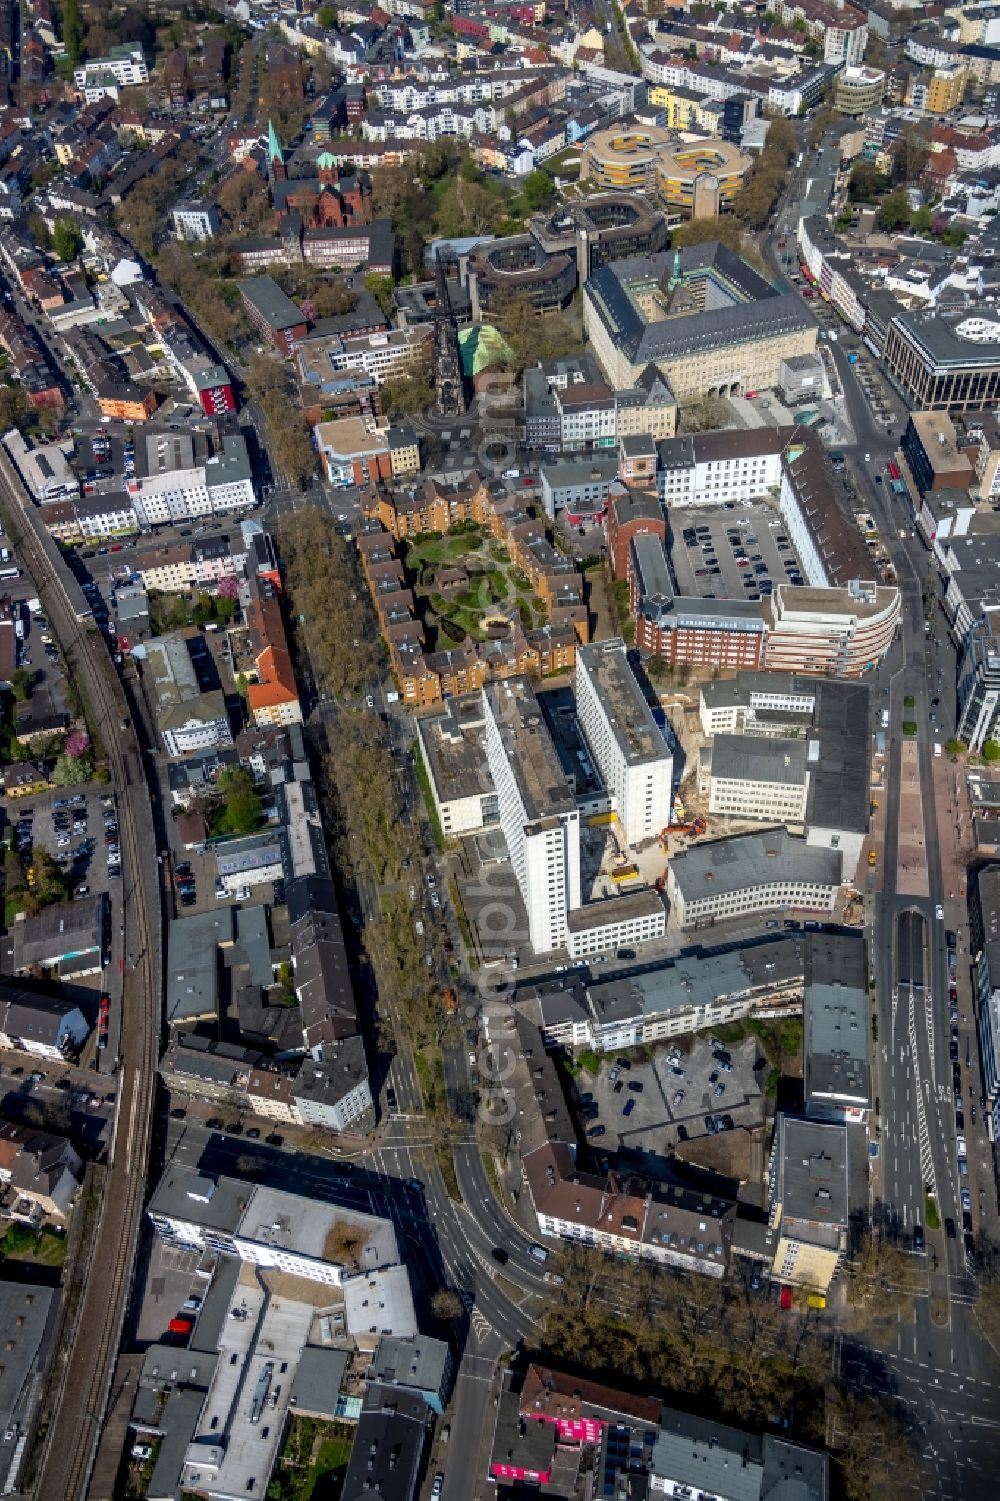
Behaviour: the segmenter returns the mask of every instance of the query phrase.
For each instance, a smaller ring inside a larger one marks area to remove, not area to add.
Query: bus
[[[899,469],[895,462],[890,461],[888,465],[888,472],[891,480],[896,481],[902,477]]]
[[[21,571],[18,567],[12,566],[7,567],[0,567],[0,581],[5,581],[17,579],[21,577]]]

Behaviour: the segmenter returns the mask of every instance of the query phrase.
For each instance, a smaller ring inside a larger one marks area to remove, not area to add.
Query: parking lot
[[[760,1055],[754,1038],[748,1038],[722,1052],[713,1049],[708,1039],[698,1038],[687,1054],[665,1044],[658,1047],[651,1062],[617,1058],[604,1060],[599,1077],[592,1083],[589,1075],[579,1075],[577,1081],[582,1092],[581,1125],[595,1149],[613,1151],[627,1146],[651,1154],[665,1154],[680,1142],[715,1133],[706,1118],[715,1117],[725,1130],[758,1127],[763,1121],[766,1070],[758,1066]]]
[[[773,592],[775,584],[805,582],[798,559],[777,510],[766,504],[739,505],[732,503],[712,509],[698,508],[672,514],[671,559],[679,593],[701,597],[756,600]]]
[[[16,850],[26,865],[38,848],[49,852],[68,879],[73,896],[94,896],[116,884],[122,870],[114,795],[104,788],[52,792],[26,798],[23,804],[11,808]]]

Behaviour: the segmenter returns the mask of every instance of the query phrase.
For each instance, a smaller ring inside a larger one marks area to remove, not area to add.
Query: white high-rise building
[[[497,794],[499,819],[507,844],[512,866],[527,911],[529,939],[534,950],[544,954],[567,943],[567,913],[581,905],[579,816],[574,793],[560,762],[530,683],[519,677],[487,686],[483,690],[487,758]]]
[[[576,689],[577,713],[587,744],[612,798],[628,844],[638,844],[655,837],[670,821],[672,782],[672,756],[629,664],[623,640],[615,639],[576,648]]]

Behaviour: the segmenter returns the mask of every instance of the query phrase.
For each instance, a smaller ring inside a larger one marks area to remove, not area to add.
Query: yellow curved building
[[[657,193],[666,205],[694,218],[713,217],[728,209],[750,170],[753,160],[734,144],[717,137],[680,141],[675,134],[656,126],[621,126],[597,132],[587,140],[581,156],[580,179],[608,189],[640,189]]]

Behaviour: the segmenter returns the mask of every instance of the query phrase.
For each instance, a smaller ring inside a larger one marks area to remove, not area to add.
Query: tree
[[[75,260],[83,246],[83,235],[75,221],[67,217],[60,217],[56,219],[52,233],[52,249],[61,261],[68,262]]]
[[[222,805],[212,822],[213,832],[220,834],[245,835],[252,833],[259,827],[262,814],[261,800],[254,787],[251,773],[242,767],[226,767],[220,774],[216,783],[216,788],[222,799]]]
[[[266,184],[258,174],[239,167],[216,191],[215,200],[221,214],[224,232],[243,236],[258,234],[265,228],[273,226],[274,216]]]
[[[318,10],[316,14],[316,19],[319,26],[327,30],[334,30],[337,28],[338,18],[335,7],[331,4],[324,4]]]
[[[888,180],[877,168],[874,163],[859,159],[853,166],[848,181],[848,194],[852,201],[862,200],[869,201],[881,195],[889,185]]]
[[[83,56],[84,28],[78,0],[64,0],[62,11],[62,39],[70,60],[73,64],[80,62]]]
[[[44,217],[39,212],[33,212],[28,216],[27,225],[33,239],[40,250],[47,251],[51,246],[51,233]]]
[[[393,284],[392,277],[370,273],[365,276],[365,286],[374,296],[387,320],[391,320],[394,314],[395,309],[393,297]]]
[[[460,1294],[455,1290],[448,1288],[439,1288],[431,1296],[430,1305],[432,1316],[441,1322],[453,1322],[459,1320],[465,1312],[465,1307]]]
[[[878,212],[877,219],[879,227],[887,233],[891,233],[910,222],[912,211],[906,192],[901,189],[890,194],[883,202]]]
[[[80,785],[89,781],[93,772],[93,757],[89,754],[76,757],[63,753],[57,759],[51,775],[53,785],[60,787],[68,787]]]
[[[912,184],[918,181],[929,159],[930,151],[927,138],[918,132],[906,131],[900,135],[892,150],[890,171],[892,186]]]
[[[381,389],[381,400],[383,412],[392,420],[405,416],[412,416],[429,409],[435,399],[430,359],[424,356],[418,356],[403,374],[384,380]]]
[[[15,701],[20,702],[26,702],[30,697],[34,679],[34,673],[23,667],[18,667],[13,670],[10,676],[10,685]]]
[[[982,756],[984,761],[990,764],[1000,761],[1000,742],[994,739],[989,739],[984,744],[982,750]]]
[[[530,211],[535,212],[546,209],[551,206],[557,196],[555,185],[549,174],[540,169],[536,169],[526,176],[522,190],[524,200]]]
[[[69,894],[67,878],[59,868],[50,852],[44,849],[38,849],[34,853],[28,880],[28,888],[25,898],[25,911],[30,913],[32,905],[36,912],[43,907],[66,901]]]

